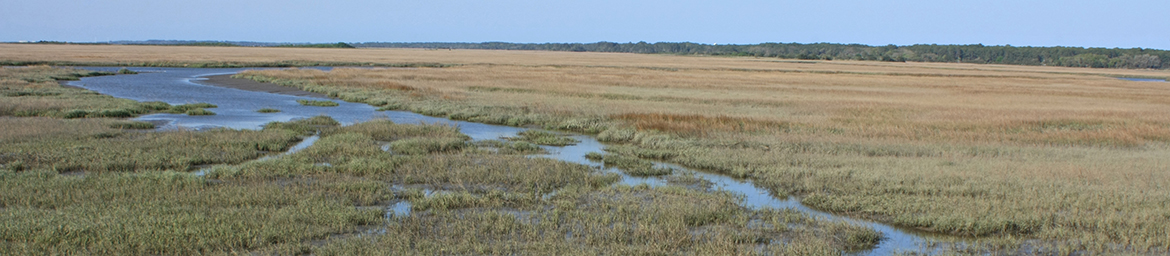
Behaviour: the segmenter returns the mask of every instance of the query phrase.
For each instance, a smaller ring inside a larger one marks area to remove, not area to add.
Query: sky
[[[830,0],[814,1],[696,1],[686,0],[664,1],[546,1],[524,0],[490,1],[399,1],[215,0],[193,1],[161,0],[0,0],[0,41],[50,41],[97,42],[152,39],[281,42],[482,42],[495,41],[525,43],[651,42],[686,42],[727,44],[786,43],[856,43],[872,45],[961,44],[1143,48],[1170,49],[1170,0],[1114,1],[1048,0],[982,1],[946,0],[863,1]]]

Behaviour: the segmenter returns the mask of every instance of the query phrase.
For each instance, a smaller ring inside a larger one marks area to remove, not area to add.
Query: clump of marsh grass
[[[625,156],[614,154],[604,154],[595,152],[591,152],[584,155],[587,159],[601,162],[608,166],[612,166],[632,176],[637,176],[642,177],[668,175],[674,171],[673,168],[655,166],[652,162],[634,157]]]
[[[210,108],[216,108],[217,106],[213,104],[207,103],[189,103],[191,104],[186,104],[171,106],[165,110],[165,112],[172,113],[180,114],[187,113],[193,110],[196,110]]]
[[[462,149],[467,145],[467,141],[462,138],[412,138],[394,141],[390,144],[390,148],[394,153],[401,154],[414,155],[445,152],[449,152]]]
[[[536,130],[524,130],[526,131],[519,132],[517,137],[509,137],[505,139],[516,141],[523,141],[539,145],[556,146],[564,146],[573,145],[580,142],[573,138],[563,135],[546,131]]]
[[[259,109],[255,112],[264,113],[276,113],[281,112],[281,110],[272,108],[263,108]]]
[[[117,71],[114,73],[121,74],[138,74],[138,72],[130,70],[126,68],[122,68]]]
[[[401,124],[395,123],[389,120],[373,120],[331,130],[323,131],[326,135],[334,133],[354,132],[364,134],[370,136],[375,140],[382,141],[392,141],[409,138],[420,137],[426,137],[437,138],[441,137],[450,138],[461,138],[465,140],[470,140],[470,138],[460,132],[458,127],[442,124]]]
[[[267,130],[272,129],[279,129],[290,130],[300,134],[309,134],[316,133],[323,130],[327,130],[334,127],[340,126],[340,123],[328,116],[313,116],[315,117],[298,119],[287,122],[271,122],[263,126],[263,129]]]
[[[298,99],[297,102],[302,105],[309,106],[330,107],[339,106],[339,103],[333,101],[325,100],[314,100]]]
[[[110,128],[121,129],[152,129],[156,128],[154,124],[149,122],[135,121],[117,121],[119,122],[114,122],[110,124]]]
[[[475,146],[482,147],[492,148],[496,150],[495,152],[501,154],[542,154],[548,152],[536,144],[523,141],[510,141],[488,140],[474,142]]]
[[[214,115],[215,115],[215,113],[211,111],[201,108],[197,108],[195,109],[191,109],[186,111],[185,114],[193,116]]]

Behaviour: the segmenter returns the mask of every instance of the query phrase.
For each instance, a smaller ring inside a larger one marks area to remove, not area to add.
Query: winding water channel
[[[287,121],[321,115],[329,116],[345,125],[375,119],[388,119],[397,123],[440,123],[454,125],[474,140],[489,140],[514,135],[528,128],[512,127],[451,120],[400,111],[377,111],[372,106],[329,99],[340,104],[336,107],[321,107],[303,106],[296,102],[297,98],[323,100],[318,98],[241,90],[199,83],[206,76],[237,73],[245,69],[149,68],[130,68],[140,73],[136,75],[125,75],[89,77],[68,84],[116,97],[144,101],[161,101],[173,104],[205,102],[219,106],[211,109],[217,115],[205,116],[191,116],[179,114],[154,114],[141,116],[135,119],[161,123],[160,129],[201,129],[215,127],[225,127],[239,129],[259,129],[264,124],[274,121]],[[874,249],[855,253],[859,255],[887,255],[897,252],[915,252],[931,254],[935,251],[925,248],[930,235],[900,229],[889,225],[831,214],[806,207],[795,198],[777,198],[765,189],[758,188],[749,181],[712,173],[693,171],[697,176],[713,183],[715,188],[742,194],[744,206],[755,209],[763,207],[794,209],[817,217],[847,222],[870,227],[882,233],[884,238]],[[581,143],[563,147],[545,147],[551,153],[540,156],[571,162],[589,165],[609,172],[622,173],[585,158],[586,153],[603,151],[606,146],[590,136],[574,135]],[[654,186],[667,184],[662,178],[640,178],[623,175],[623,184],[647,184]],[[388,207],[388,214],[409,210],[409,203],[403,202]],[[82,67],[89,70],[116,71],[116,67]],[[281,109],[280,113],[257,113],[260,108]],[[678,170],[691,171],[684,167],[666,163],[656,163]],[[303,148],[315,141],[307,139],[296,147]]]

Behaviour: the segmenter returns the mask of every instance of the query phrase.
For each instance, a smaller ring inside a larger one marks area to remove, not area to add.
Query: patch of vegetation
[[[138,74],[138,72],[130,70],[126,68],[121,68],[115,73],[120,74]]]
[[[186,104],[171,106],[164,112],[170,113],[174,113],[178,114],[187,113],[192,110],[210,108],[216,108],[217,106],[213,104],[207,103],[189,103],[191,104]]]
[[[277,113],[282,111],[278,109],[268,108],[260,108],[262,109],[258,109],[257,112],[262,113]]]
[[[625,156],[613,154],[603,154],[595,152],[589,152],[585,157],[590,160],[601,162],[608,166],[612,166],[632,176],[642,177],[668,175],[674,172],[673,168],[655,166],[652,162],[634,157]]]
[[[193,116],[216,115],[215,114],[215,113],[211,111],[205,109],[199,108],[195,108],[197,109],[191,109],[185,112],[185,114]]]
[[[548,152],[536,144],[523,141],[511,141],[492,140],[474,141],[475,146],[495,149],[498,154],[543,154]]]
[[[151,171],[142,173],[88,174],[81,176],[59,175],[51,171],[36,170],[20,172],[0,171],[0,223],[0,254],[13,255],[57,254],[149,254],[170,255],[220,253],[255,250],[326,237],[331,234],[356,231],[358,226],[383,222],[380,209],[357,209],[346,198],[377,191],[342,190],[337,187],[354,187],[360,183],[331,180],[312,182],[287,182],[258,180],[223,182],[214,182],[185,173]]]
[[[434,153],[455,151],[464,148],[467,144],[466,140],[462,138],[413,138],[394,141],[390,144],[390,148],[394,153],[401,154],[414,155]]]
[[[109,127],[116,129],[154,129],[156,128],[154,124],[149,122],[135,121],[118,121],[116,122],[112,122]]]
[[[525,130],[517,134],[517,137],[510,137],[506,139],[514,141],[521,141],[539,145],[556,146],[563,146],[574,145],[580,142],[580,141],[562,134],[539,130]]]
[[[67,118],[94,118],[107,117],[118,118],[131,117],[164,109],[155,103],[142,103],[124,99],[119,99],[78,88],[61,86],[57,81],[68,80],[77,80],[82,77],[114,74],[107,72],[100,72],[40,66],[36,67],[10,67],[0,68],[0,103],[0,116],[27,117],[33,116]]]
[[[333,101],[325,100],[312,100],[298,99],[297,102],[302,105],[308,106],[331,107],[339,106],[339,103]]]
[[[296,119],[288,122],[271,122],[263,126],[263,129],[268,130],[272,129],[273,130],[278,129],[289,130],[299,134],[312,134],[335,127],[340,126],[340,123],[333,119],[327,116],[314,116],[316,117]]]
[[[54,170],[60,172],[134,172],[156,170],[188,171],[195,166],[211,164],[236,163],[259,157],[271,151],[284,151],[297,140],[295,133],[280,130],[242,131],[217,129],[204,132],[182,131],[134,132],[123,129],[149,129],[151,123],[94,119],[0,118],[0,141],[0,163],[19,161],[27,168],[33,169]]]

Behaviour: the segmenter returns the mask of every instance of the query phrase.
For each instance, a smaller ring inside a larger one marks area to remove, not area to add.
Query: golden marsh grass
[[[250,71],[237,76],[303,88],[344,99],[451,118],[512,125],[530,125],[600,134],[602,139],[637,146],[637,151],[667,151],[669,161],[756,180],[781,194],[800,195],[809,206],[930,231],[964,236],[1005,237],[1009,247],[1036,238],[1057,248],[1103,252],[1121,250],[1165,252],[1169,248],[1170,198],[1166,192],[1170,154],[1170,88],[1163,83],[1126,82],[1107,75],[1167,76],[1165,71],[1111,70],[947,64],[843,62],[764,62],[757,59],[632,55],[586,54],[514,52],[491,52],[462,61],[440,57],[436,61],[470,64],[450,68],[297,70]],[[380,82],[411,88],[372,89]],[[552,55],[571,59],[556,61]]]

